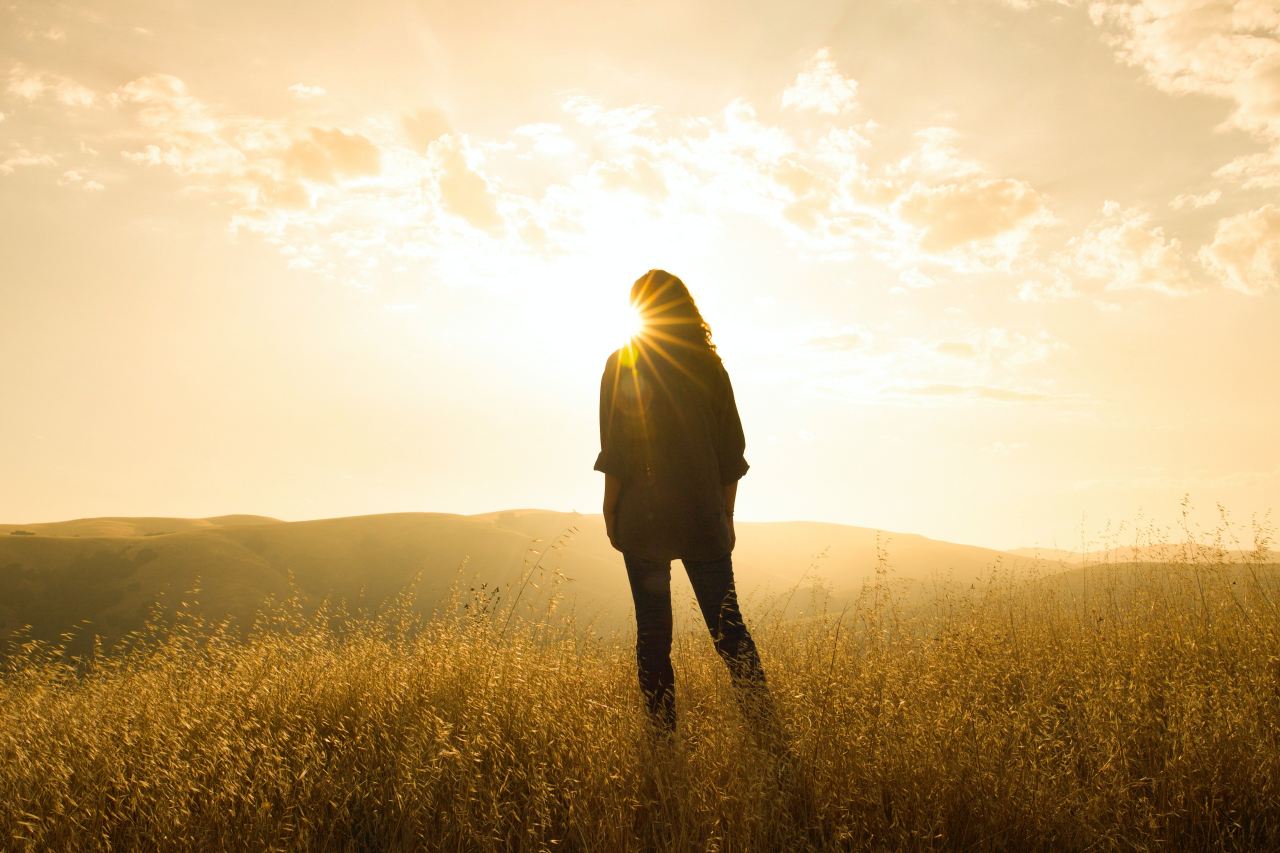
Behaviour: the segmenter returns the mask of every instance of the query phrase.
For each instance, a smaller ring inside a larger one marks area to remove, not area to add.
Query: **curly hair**
[[[654,269],[649,271],[634,282],[631,290],[630,301],[640,315],[644,330],[641,335],[657,338],[656,343],[669,342],[683,348],[709,355],[718,363],[719,357],[712,339],[712,332],[683,281],[665,270]]]

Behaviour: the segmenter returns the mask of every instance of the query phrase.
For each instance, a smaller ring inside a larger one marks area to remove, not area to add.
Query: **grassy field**
[[[85,662],[64,660],[55,648],[34,642],[10,655],[0,691],[0,847],[11,849],[178,849],[739,850],[889,848],[1273,848],[1280,846],[1280,603],[1274,566],[1207,562],[1086,567],[1060,579],[1008,578],[998,567],[966,593],[943,592],[927,607],[908,610],[895,599],[893,573],[887,564],[856,605],[803,620],[782,618],[779,602],[745,602],[785,724],[786,744],[757,742],[737,710],[726,674],[703,632],[688,626],[675,639],[681,731],[672,745],[650,741],[641,715],[628,636],[592,637],[549,620],[529,623],[482,589],[463,591],[448,614],[423,623],[403,601],[375,618],[352,620],[278,604],[247,639],[190,617],[135,638],[131,648]]]

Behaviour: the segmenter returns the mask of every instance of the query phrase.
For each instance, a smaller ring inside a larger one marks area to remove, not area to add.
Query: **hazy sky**
[[[523,506],[599,512],[597,392],[631,281],[653,266],[681,275],[701,305],[735,383],[752,466],[738,497],[740,518],[830,520],[989,545],[1075,545],[1107,524],[1174,518],[1184,492],[1201,508],[1221,502],[1241,521],[1276,504],[1280,489],[1280,328],[1280,9],[1273,0],[772,3],[174,2],[57,3],[6,3],[0,15],[0,521],[23,522],[96,515],[260,513],[288,519],[413,510],[476,512]]]

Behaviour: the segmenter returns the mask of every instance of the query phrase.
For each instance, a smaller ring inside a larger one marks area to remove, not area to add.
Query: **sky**
[[[1213,528],[1220,504],[1237,525],[1264,518],[1280,493],[1280,335],[1280,7],[1271,0],[731,2],[311,2],[0,2],[0,520],[25,523],[91,516],[253,513],[296,519],[402,511],[483,512],[520,506],[599,512],[597,396],[605,358],[624,338],[629,284],[651,267],[679,274],[698,301],[734,383],[752,468],[738,490],[739,520],[826,520],[996,547],[1073,547],[1177,524],[1187,495],[1197,524]]]

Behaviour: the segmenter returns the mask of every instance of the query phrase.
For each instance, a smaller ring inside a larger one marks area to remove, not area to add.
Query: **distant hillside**
[[[78,519],[68,521],[19,525],[15,524],[0,524],[0,535],[25,534],[52,537],[111,537],[152,536],[178,532],[235,526],[285,523],[273,518],[253,515],[226,515],[217,517],[192,519],[156,517],[109,517]]]
[[[205,519],[101,518],[42,524],[0,525],[0,637],[29,624],[31,637],[54,639],[65,631],[96,632],[111,641],[141,627],[158,598],[169,610],[186,599],[200,615],[217,620],[230,617],[246,625],[269,597],[281,599],[296,591],[309,606],[327,597],[353,608],[374,608],[415,581],[420,607],[428,611],[445,601],[452,583],[511,601],[527,566],[558,537],[572,530],[564,546],[547,551],[540,572],[520,594],[522,606],[539,613],[554,588],[563,599],[558,612],[608,631],[627,622],[632,606],[621,556],[609,546],[600,516],[533,510],[516,510],[471,516],[434,513],[404,513],[290,522],[255,516],[226,516]],[[797,589],[787,602],[789,613],[804,607],[811,590],[820,586],[836,602],[850,598],[884,566],[889,583],[919,589],[940,582],[967,583],[996,565],[1043,571],[1048,564],[991,550],[834,524],[788,522],[739,524],[735,562],[740,593],[745,601]],[[673,568],[675,609],[685,619],[692,610],[692,594],[678,561]]]
[[[1260,553],[1236,547],[1219,549],[1207,544],[1185,543],[1159,543],[1146,545],[1124,546],[1085,552],[1054,548],[1018,548],[1007,553],[1020,556],[1068,565],[1128,563],[1153,563],[1276,562],[1280,557],[1280,553],[1268,549]]]
[[[1037,600],[1044,607],[1062,607],[1073,613],[1088,612],[1097,616],[1131,611],[1137,601],[1144,607],[1160,610],[1190,607],[1193,611],[1204,606],[1207,598],[1229,603],[1231,608],[1256,610],[1273,619],[1280,617],[1280,564],[1253,562],[1190,563],[1138,561],[1082,565],[1027,581],[1025,588],[1035,591]]]

